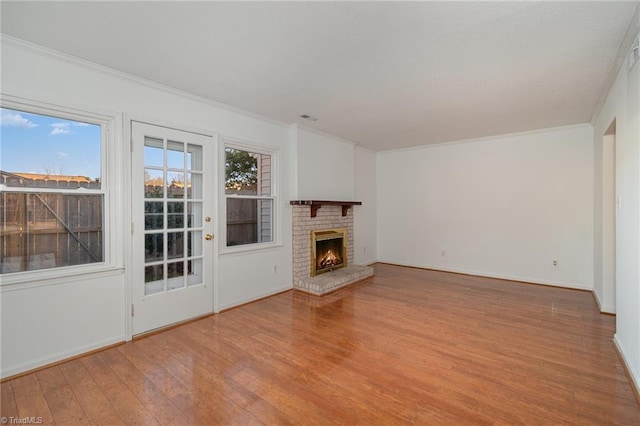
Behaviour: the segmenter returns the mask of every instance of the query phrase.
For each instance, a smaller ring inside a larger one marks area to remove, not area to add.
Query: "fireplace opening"
[[[312,231],[311,239],[312,257],[312,263],[311,274],[312,276],[347,266],[346,245],[347,240],[346,235],[347,233],[346,228],[340,228],[334,229],[318,231]]]

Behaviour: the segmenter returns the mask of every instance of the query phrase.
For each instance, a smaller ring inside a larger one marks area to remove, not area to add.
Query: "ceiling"
[[[376,151],[589,122],[608,77],[638,2],[13,2],[1,1],[1,29],[5,34],[286,123],[300,123],[346,139]],[[299,118],[303,113],[319,118],[314,123]]]

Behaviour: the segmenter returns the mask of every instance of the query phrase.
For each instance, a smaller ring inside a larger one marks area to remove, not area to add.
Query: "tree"
[[[257,183],[257,175],[258,169],[257,160],[250,152],[229,148],[225,148],[225,186],[227,190],[239,191],[255,189]]]

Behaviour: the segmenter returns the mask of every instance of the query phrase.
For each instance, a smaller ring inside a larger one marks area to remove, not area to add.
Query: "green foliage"
[[[257,186],[257,176],[258,170],[256,158],[246,151],[229,148],[225,148],[225,187],[229,190],[241,190]]]

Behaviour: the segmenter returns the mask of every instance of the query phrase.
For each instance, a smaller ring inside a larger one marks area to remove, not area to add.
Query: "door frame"
[[[213,204],[213,230],[216,237],[213,242],[212,253],[212,280],[213,314],[219,313],[219,238],[221,227],[219,199],[219,174],[217,170],[220,166],[220,156],[219,152],[220,140],[219,133],[211,130],[194,126],[151,117],[139,114],[125,113],[122,120],[125,150],[128,149],[123,168],[125,172],[122,199],[126,199],[129,205],[124,212],[123,240],[124,244],[123,260],[125,266],[124,270],[125,280],[123,314],[124,312],[125,341],[131,341],[133,337],[133,302],[134,282],[133,271],[136,266],[133,261],[133,220],[132,211],[133,201],[133,142],[132,127],[134,122],[173,129],[197,134],[211,138],[213,145],[213,170],[208,179],[212,184]]]

